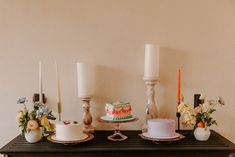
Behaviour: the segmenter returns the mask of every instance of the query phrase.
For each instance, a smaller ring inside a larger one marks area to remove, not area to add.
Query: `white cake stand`
[[[105,116],[104,116],[102,117],[101,117],[99,121],[105,123],[110,123],[114,124],[115,128],[115,130],[113,134],[113,135],[108,136],[107,138],[112,141],[122,141],[127,139],[128,137],[121,133],[120,126],[121,123],[133,122],[139,120],[137,119],[139,118],[135,117],[129,119],[117,121],[109,120],[105,118]]]

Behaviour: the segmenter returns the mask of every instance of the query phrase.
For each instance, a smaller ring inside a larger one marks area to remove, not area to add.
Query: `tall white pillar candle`
[[[42,95],[42,64],[40,60],[39,63],[39,102],[40,102],[44,101],[42,99],[43,96]]]
[[[160,46],[158,45],[149,44],[145,44],[145,60],[144,73],[144,77],[146,78],[155,79],[159,77],[159,73],[160,57]]]
[[[90,97],[94,94],[95,86],[95,66],[90,64],[87,64],[79,62],[77,64],[77,73],[78,91],[78,97],[82,98],[86,97]]]

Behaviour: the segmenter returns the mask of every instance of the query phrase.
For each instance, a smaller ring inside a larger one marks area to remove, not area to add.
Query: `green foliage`
[[[220,96],[218,100],[209,100],[205,101],[203,98],[203,104],[201,104],[194,109],[188,104],[186,104],[183,102],[178,106],[178,110],[184,117],[185,124],[189,125],[193,125],[197,124],[201,122],[205,125],[206,128],[211,126],[213,125],[217,125],[217,123],[213,116],[213,113],[216,111],[215,106],[217,105],[221,105],[221,106],[225,104],[222,98]]]
[[[33,105],[33,110],[31,111],[28,110],[25,104],[26,100],[24,99],[19,99],[22,101],[18,101],[19,103],[24,105],[24,110],[22,110],[18,111],[17,120],[19,124],[19,126],[21,129],[23,135],[25,132],[29,132],[30,130],[27,125],[29,124],[27,123],[31,120],[35,121],[38,125],[38,126],[43,128],[44,131],[46,131],[49,129],[53,129],[53,124],[48,120],[55,120],[56,118],[52,113],[52,112],[49,108],[49,107],[44,105],[44,104],[39,102],[35,102]],[[47,123],[43,124],[41,122],[42,118],[44,118],[44,121],[48,121]]]

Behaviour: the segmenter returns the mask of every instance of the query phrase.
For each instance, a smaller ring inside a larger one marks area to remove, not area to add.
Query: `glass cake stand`
[[[102,117],[101,117],[99,121],[105,123],[110,123],[114,124],[115,128],[113,135],[111,135],[107,137],[109,140],[116,141],[122,141],[127,139],[128,137],[121,133],[120,126],[121,123],[133,122],[139,120],[137,119],[139,118],[135,117],[129,119],[116,121],[106,119],[106,117],[104,116]]]

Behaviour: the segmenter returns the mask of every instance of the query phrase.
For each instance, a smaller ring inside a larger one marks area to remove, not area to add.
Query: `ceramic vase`
[[[28,131],[30,132],[25,132],[25,138],[27,142],[31,143],[35,143],[41,140],[42,138],[42,129],[39,128],[39,129]]]
[[[194,131],[194,137],[199,141],[207,141],[209,138],[211,133],[208,127],[207,129],[205,128],[199,128],[197,127]]]

